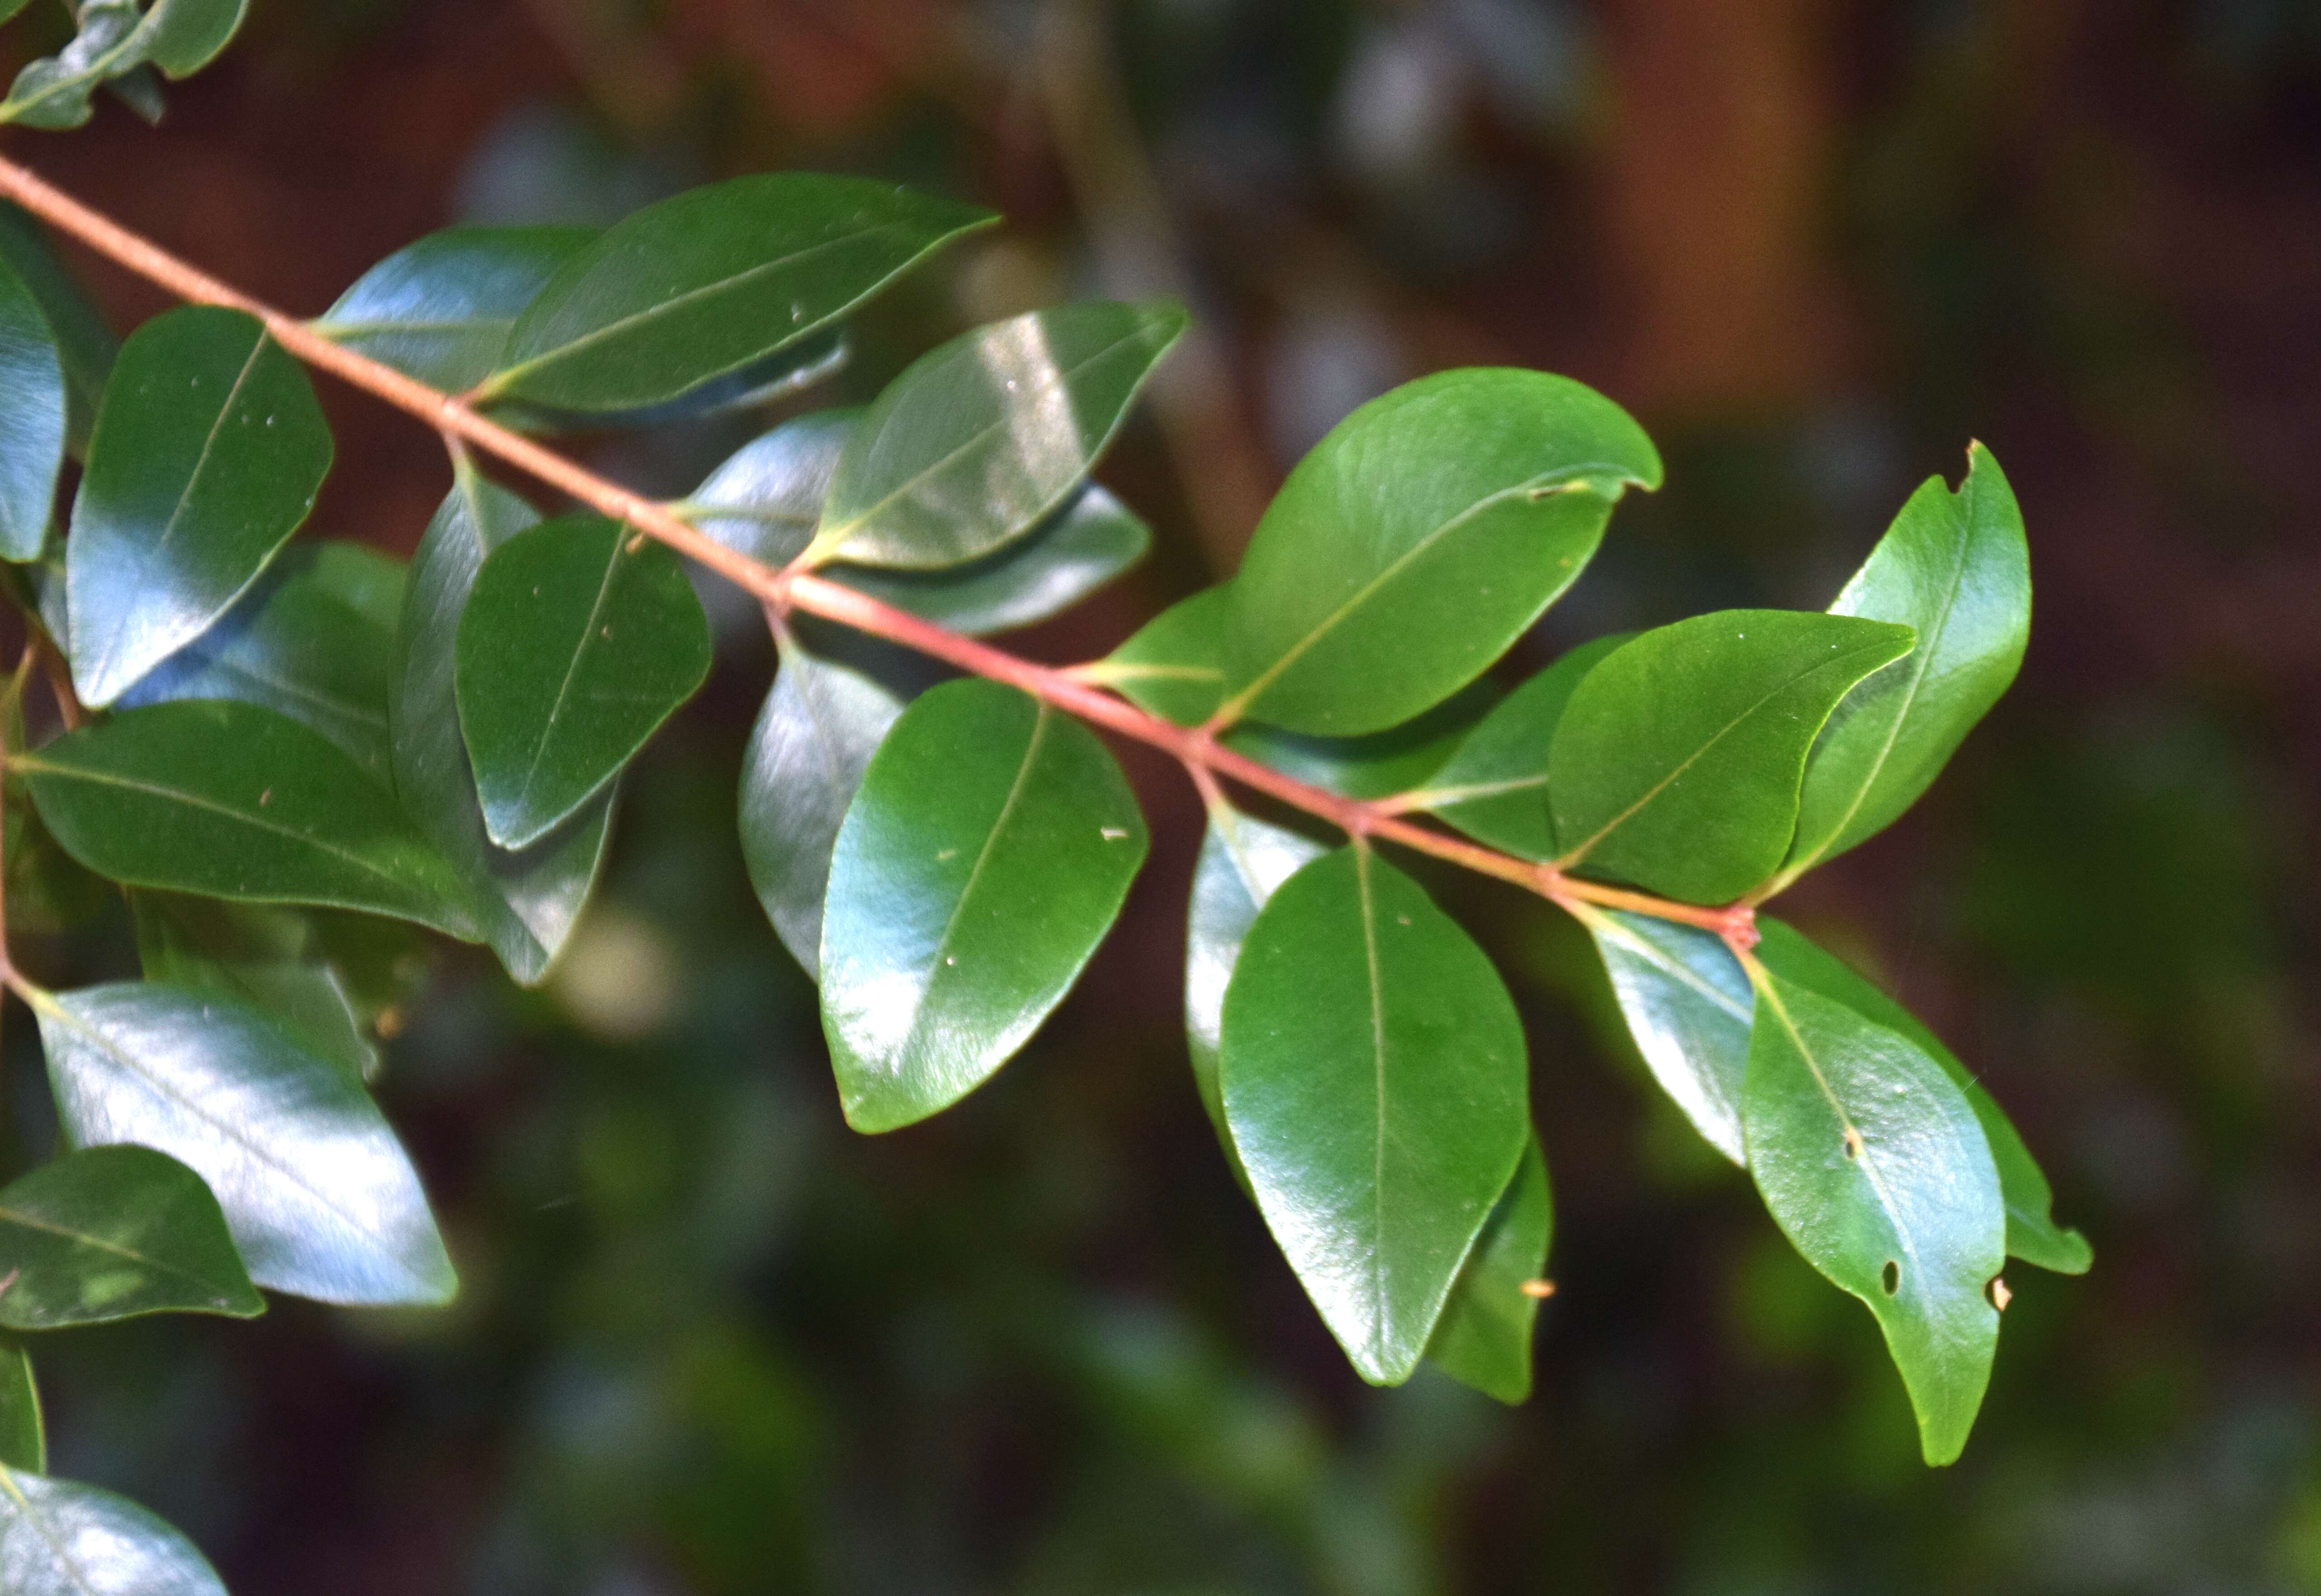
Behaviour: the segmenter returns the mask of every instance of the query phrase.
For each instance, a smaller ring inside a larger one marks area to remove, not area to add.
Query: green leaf
[[[679,561],[663,546],[602,516],[575,515],[545,522],[509,537],[484,559],[458,628],[456,685],[459,712],[489,838],[504,850],[536,843],[605,789],[664,721],[705,679],[713,657],[707,620]]]
[[[1533,1380],[1533,1338],[1541,1301],[1524,1289],[1544,1270],[1552,1237],[1553,1208],[1544,1156],[1534,1135],[1455,1282],[1426,1349],[1426,1358],[1456,1379],[1506,1404],[1518,1404],[1529,1397]]]
[[[778,937],[810,977],[819,978],[824,899],[840,826],[875,752],[903,709],[902,700],[869,675],[814,654],[784,627],[778,635],[780,667],[745,749],[739,800],[740,840],[751,881]]]
[[[66,546],[71,673],[82,700],[94,708],[110,704],[162,659],[202,634],[253,582],[308,513],[333,456],[329,430],[304,371],[247,313],[211,307],[184,307],[149,321],[123,346],[99,413]]]
[[[557,269],[597,237],[596,229],[538,225],[533,227],[455,227],[427,235],[387,257],[360,277],[310,329],[445,393],[464,394],[496,369],[519,315],[536,298]]]
[[[328,739],[259,705],[193,700],[123,712],[17,758],[44,821],[66,850],[86,866],[116,882],[250,902],[285,902],[352,909],[413,920],[473,940],[472,895],[385,792]]]
[[[819,557],[875,566],[926,568],[958,565],[985,555],[1030,530],[1065,501],[1108,445],[1155,366],[1188,324],[1184,308],[1170,300],[1130,304],[1091,302],[1051,308],[977,329],[923,356],[886,388],[864,413],[845,446],[827,493],[813,549]]]
[[[1101,661],[1080,671],[1087,680],[1115,690],[1149,712],[1184,727],[1208,722],[1223,702],[1233,648],[1233,603],[1230,584],[1221,584],[1195,593],[1165,610]]]
[[[2012,683],[2028,641],[2031,598],[2028,554],[2019,507],[1994,458],[1978,443],[1970,448],[1968,474],[1954,494],[1936,477],[1922,485],[1831,607],[1831,613],[1907,624],[1916,630],[1919,644],[1906,659],[1867,678],[1841,703],[1814,746],[1806,766],[1797,833],[1785,866],[1770,885],[1776,891],[1817,862],[1848,849],[1893,821],[1924,793],[1968,733]]]
[[[1074,982],[1115,917],[1149,846],[1144,821],[1121,770],[1091,732],[1061,713],[998,684],[972,678],[933,688],[905,711],[871,761],[838,834],[824,913],[821,957],[823,1017],[847,1120],[860,1131],[887,1130],[924,1119],[963,1097],[1023,1046]]]
[[[14,1470],[37,1474],[44,1473],[47,1465],[45,1430],[33,1367],[27,1349],[12,1339],[0,1337],[0,1471]],[[12,1287],[0,1284],[0,1298]]]
[[[173,1528],[137,1504],[105,1491],[70,1482],[43,1478],[0,1465],[0,1585],[13,1596],[226,1596],[225,1588],[201,1554]]]
[[[157,0],[141,15],[135,0],[80,0],[75,9],[78,32],[58,55],[35,60],[22,68],[0,110],[0,122],[50,130],[77,127],[89,120],[91,93],[107,82],[129,77],[150,63],[177,80],[205,66],[231,39],[246,14],[249,0]]]
[[[1030,625],[1067,610],[1143,560],[1151,542],[1150,528],[1100,485],[1088,484],[1028,534],[978,559],[938,571],[890,570],[834,563],[820,574],[953,631],[975,637]]]
[[[1998,1175],[2007,1217],[2007,1251],[2038,1266],[2070,1274],[2084,1274],[2092,1262],[2092,1250],[2080,1231],[2056,1225],[2052,1216],[2052,1196],[2049,1183],[2015,1126],[1983,1085],[1971,1075],[1961,1062],[1913,1015],[1872,983],[1781,921],[1761,915],[1759,959],[1779,977],[1844,1006],[1872,1023],[1902,1035],[1932,1058],[1961,1090],[1985,1134]]]
[[[487,835],[460,724],[456,699],[456,637],[476,574],[491,550],[540,519],[525,502],[464,467],[414,553],[396,638],[396,671],[390,680],[389,713],[396,788],[404,807],[472,892],[484,937],[512,976],[527,986],[541,983],[572,929],[603,859],[614,793],[610,788],[542,841],[519,852],[497,848]]]
[[[56,344],[66,381],[68,404],[67,444],[77,456],[86,451],[98,402],[118,351],[118,340],[102,315],[50,245],[41,225],[19,206],[0,201],[0,255],[37,300]]]
[[[6,393],[10,422],[0,433],[0,558],[19,562],[39,558],[53,512],[57,480],[64,456],[68,420],[68,391],[59,351],[38,300],[15,270],[0,257],[0,392]]]
[[[1761,967],[1752,972],[1759,997],[1743,1092],[1743,1122],[1750,1169],[1771,1214],[1801,1256],[1840,1287],[1862,1301],[1877,1318],[1918,1416],[1924,1456],[1931,1465],[1950,1463],[1961,1453],[1988,1383],[1998,1330],[1998,1313],[1986,1292],[2005,1262],[2006,1219],[1996,1170],[1980,1126],[1963,1095],[1934,1060],[1907,1038]]]
[[[1914,635],[1907,627],[1870,621],[1785,611],[1728,611],[1702,615],[1643,633],[1597,664],[1571,694],[1551,746],[1550,797],[1562,867],[1630,881],[1666,895],[1703,903],[1726,902],[1755,886],[1778,868],[1793,835],[1806,750],[1838,701],[1864,676],[1909,652]]]
[[[1357,735],[1398,724],[1438,703],[1481,673],[1577,578],[1599,541],[1613,504],[1630,485],[1656,487],[1661,466],[1648,439],[1617,406],[1581,385],[1543,373],[1501,367],[1450,371],[1406,385],[1358,408],[1299,463],[1259,523],[1233,585],[1238,654],[1224,713],[1314,734]]]
[[[109,984],[33,997],[65,1138],[76,1147],[134,1143],[165,1152],[193,1168],[215,1195],[252,1282],[267,1288],[324,1301],[355,1305],[440,1305],[454,1296],[458,1283],[417,1178],[402,1147],[361,1085],[262,1012],[225,996],[148,982]]]
[[[5,901],[9,928],[21,931],[59,932],[83,925],[112,905],[114,890],[62,851],[23,793],[23,781],[12,765],[26,748],[22,694],[27,678],[20,676],[0,690],[0,742],[11,765],[5,785],[5,804],[0,804],[0,860],[5,860]]]
[[[771,567],[786,566],[802,553],[813,537],[837,463],[861,413],[857,409],[819,411],[795,417],[754,439],[717,467],[684,503],[672,507],[720,543]]]
[[[481,386],[484,398],[511,397],[574,411],[618,411],[664,403],[813,336],[946,242],[997,220],[988,212],[869,180],[800,173],[749,176],[689,191],[634,213],[565,262],[517,320],[500,368]]]
[[[379,1058],[342,979],[325,957],[314,925],[304,913],[269,905],[241,904],[140,889],[127,895],[143,976],[196,991],[219,991],[267,1012],[313,1051],[364,1082],[375,1075]]]
[[[137,1146],[102,1146],[67,1154],[0,1190],[0,1253],[10,1258],[14,1283],[0,1294],[0,1325],[17,1331],[46,1330],[176,1310],[250,1318],[265,1310],[237,1252],[218,1202],[196,1173],[163,1153]]]
[[[1407,794],[1408,805],[1434,812],[1479,841],[1524,858],[1546,861],[1557,853],[1547,793],[1549,754],[1555,729],[1573,692],[1593,666],[1625,641],[1628,634],[1614,634],[1574,648],[1517,688],[1467,734],[1450,758],[1430,774],[1424,790]]]
[[[1742,1106],[1755,1002],[1747,974],[1721,939],[1707,930],[1656,918],[1582,906],[1573,911],[1592,935],[1631,1035],[1655,1080],[1707,1140],[1736,1165],[1745,1165]]]
[[[208,631],[140,680],[119,702],[123,708],[191,699],[232,699],[271,708],[330,738],[384,785],[393,781],[387,719],[388,685],[405,576],[401,563],[361,545],[332,540],[287,548],[259,582]]]
[[[1223,739],[1225,747],[1301,781],[1351,798],[1371,800],[1406,793],[1429,781],[1501,697],[1501,689],[1487,680],[1479,680],[1424,713],[1399,726],[1358,738],[1325,738],[1289,732],[1249,722],[1235,728]]]
[[[493,419],[517,431],[543,435],[656,428],[721,416],[744,410],[765,408],[823,382],[846,367],[853,350],[845,327],[833,325],[771,356],[696,386],[678,397],[660,404],[614,410],[572,410],[520,401],[504,401],[491,406]]]
[[[1263,822],[1220,803],[1211,807],[1205,839],[1197,858],[1189,901],[1184,997],[1187,1038],[1197,1090],[1236,1180],[1254,1195],[1226,1122],[1218,1077],[1219,1046],[1225,993],[1248,930],[1274,891],[1305,865],[1329,850],[1299,832]]]
[[[1249,930],[1224,1001],[1219,1075],[1226,1119],[1268,1224],[1316,1307],[1362,1377],[1377,1384],[1406,1380],[1426,1345],[1471,1247],[1513,1174],[1528,1135],[1525,1037],[1512,1002],[1486,956],[1409,878],[1359,845],[1312,861],[1275,891]]]

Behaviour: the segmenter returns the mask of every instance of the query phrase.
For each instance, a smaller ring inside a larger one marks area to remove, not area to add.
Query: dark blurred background
[[[1163,603],[1224,572],[1285,467],[1361,399],[1441,366],[1512,362],[1571,373],[1634,408],[1668,453],[1669,489],[1622,507],[1597,567],[1509,668],[1593,633],[1735,604],[1823,605],[1916,482],[1990,443],[2027,513],[2039,600],[2024,676],[1916,812],[1793,893],[1785,911],[1901,991],[2009,1106],[2098,1254],[2082,1281],[2016,1267],[1993,1392],[1963,1462],[1930,1473],[1870,1319],[1789,1255],[1751,1191],[1652,1096],[1575,931],[1543,906],[1463,879],[1429,878],[1500,957],[1524,1003],[1560,1213],[1534,1400],[1510,1411],[1432,1375],[1379,1392],[1350,1374],[1210,1143],[1177,1033],[1183,900],[1198,814],[1172,771],[1131,757],[1162,841],[1083,991],[996,1083],[933,1124],[870,1140],[842,1127],[811,1002],[748,893],[732,830],[739,748],[772,661],[735,605],[711,687],[633,774],[603,894],[549,988],[519,994],[471,949],[439,949],[382,1088],[434,1192],[467,1291],[442,1316],[336,1313],[286,1301],[256,1325],[150,1322],[44,1344],[58,1472],[131,1492],[188,1529],[239,1592],[646,1596],[765,1592],[1397,1596],[1552,1591],[2224,1592],[2321,1590],[2321,1181],[2313,830],[2321,742],[2321,7],[2297,0],[259,0],[244,38],[150,130],[112,104],[81,133],[11,135],[8,152],[232,281],[311,314],[380,255],[451,221],[606,220],[693,181],[783,166],[879,173],[1002,207],[1010,222],[878,306],[826,404],[862,397],[930,342],[971,322],[1079,294],[1184,293],[1202,327],[1104,473],[1164,534],[1147,570],[1020,646],[1053,660],[1098,654]],[[448,482],[432,437],[327,384],[341,452],[314,530],[407,551]],[[749,428],[585,441],[597,464],[648,489],[681,492]],[[30,1026],[10,1025],[6,1094],[21,1145],[42,1122]],[[76,256],[119,328],[162,308],[153,290]]]

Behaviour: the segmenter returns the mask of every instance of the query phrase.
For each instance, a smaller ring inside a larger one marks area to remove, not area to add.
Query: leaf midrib
[[[0,1205],[0,1225],[12,1225],[62,1238],[76,1245],[92,1247],[139,1265],[154,1273],[186,1283],[206,1299],[223,1301],[226,1296],[209,1286],[200,1277],[178,1266],[96,1234],[46,1221],[16,1209]]]
[[[605,569],[597,593],[532,751],[532,759],[514,803],[520,813],[529,809],[532,793],[560,721],[570,700],[573,685],[594,645],[599,619],[605,608],[623,555],[623,542],[631,533],[625,524],[614,527]]]
[[[1374,1072],[1373,1248],[1371,1253],[1372,1328],[1372,1359],[1381,1370],[1388,1365],[1387,1331],[1389,1312],[1385,1275],[1386,1231],[1387,1044],[1381,969],[1377,940],[1376,911],[1370,875],[1370,849],[1358,839],[1353,848],[1370,1000]]]

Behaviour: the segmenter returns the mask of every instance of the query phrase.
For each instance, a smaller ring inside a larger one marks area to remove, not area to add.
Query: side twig
[[[0,194],[118,263],[190,302],[233,308],[255,317],[287,351],[406,413],[459,443],[487,453],[607,516],[629,525],[730,580],[776,612],[800,609],[1017,688],[1074,715],[1323,820],[1352,837],[1384,839],[1534,892],[1564,906],[1585,902],[1700,926],[1744,947],[1755,941],[1753,910],[1746,905],[1707,908],[1587,881],[1403,820],[1381,805],[1351,800],[1283,775],[1221,746],[1206,730],[1179,728],[1053,667],[1044,667],[949,630],[811,572],[773,569],[715,540],[668,509],[490,420],[460,400],[331,340],[301,322],[223,283],[73,198],[20,165],[0,158]]]

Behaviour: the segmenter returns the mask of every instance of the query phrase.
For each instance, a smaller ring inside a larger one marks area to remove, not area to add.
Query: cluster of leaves
[[[518,983],[542,980],[590,893],[623,769],[708,674],[711,631],[684,568],[662,545],[599,515],[542,515],[456,455],[453,485],[408,566],[342,543],[291,544],[332,462],[332,440],[303,369],[250,315],[196,306],[155,317],[117,349],[26,218],[0,220],[0,344],[13,408],[0,447],[0,554],[32,642],[5,695],[6,886],[18,926],[66,926],[125,901],[143,978],[53,993],[7,972],[39,1021],[67,1152],[0,1192],[0,1326],[14,1336],[159,1311],[255,1314],[260,1288],[342,1304],[441,1304],[457,1282],[414,1168],[369,1093],[378,1032],[413,993],[415,926],[489,947]],[[1711,1144],[1749,1171],[1799,1252],[1878,1316],[1937,1463],[1961,1449],[1994,1356],[2004,1257],[2085,1268],[2020,1138],[1954,1056],[1886,995],[1786,927],[1719,937],[1684,906],[1756,902],[1889,823],[1916,799],[2015,673],[2028,628],[2028,567],[2018,513],[1995,462],[1978,448],[1961,488],[1923,487],[1828,612],[1725,612],[1582,647],[1504,695],[1486,674],[1582,572],[1624,492],[1661,479],[1652,443],[1609,400],[1559,376],[1499,369],[1445,372],[1364,405],[1298,466],[1257,529],[1241,569],[1072,675],[1377,813],[1425,813],[1518,860],[1587,923],[1652,1071]],[[1185,1006],[1195,1082],[1230,1163],[1358,1372],[1392,1384],[1424,1360],[1505,1401],[1523,1398],[1553,1211],[1516,1010],[1486,954],[1359,830],[1336,847],[1287,813],[1242,813],[1214,793],[1190,906]],[[781,664],[747,749],[739,821],[751,880],[779,937],[817,983],[841,1103],[860,1130],[907,1126],[959,1101],[1018,1051],[1069,990],[1116,916],[1148,846],[1134,793],[1101,741],[1051,703],[979,677],[924,688],[811,616],[774,615]],[[423,239],[365,274],[313,330],[528,431],[660,424],[788,394],[844,361],[847,313],[988,214],[860,179],[744,177],[651,206],[610,229],[458,229]],[[1186,319],[1174,304],[1088,303],[981,327],[924,356],[859,413],[810,413],[758,437],[673,511],[764,565],[812,570],[953,633],[992,633],[1056,614],[1138,561],[1151,534],[1088,476]],[[11,1591],[218,1589],[197,1553],[141,1509],[49,1478],[25,1344],[0,1343],[0,1584]],[[88,3],[78,43],[25,94],[194,65],[199,5]],[[67,730],[33,747],[24,711],[36,654],[56,664]]]

